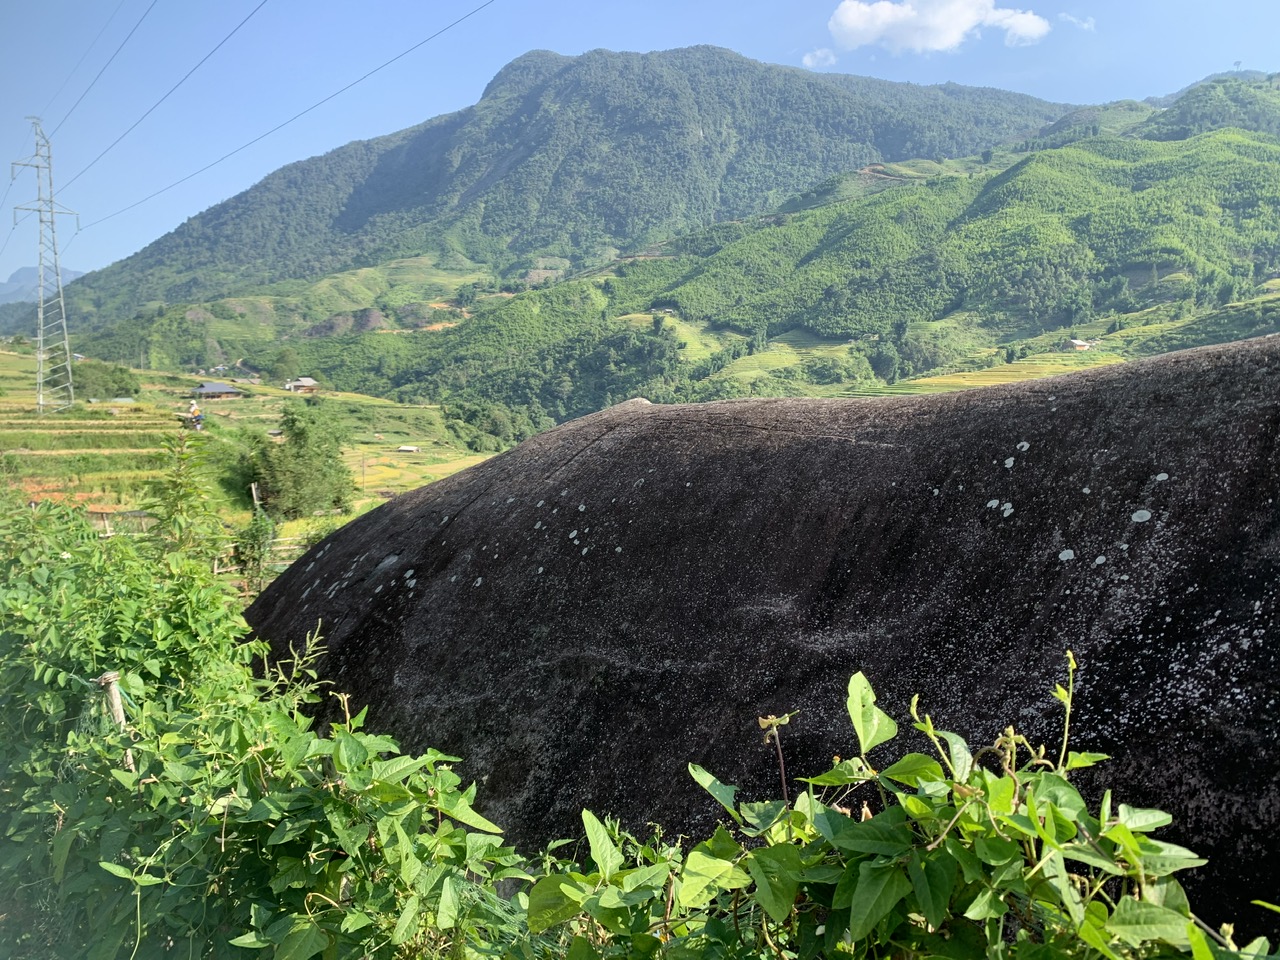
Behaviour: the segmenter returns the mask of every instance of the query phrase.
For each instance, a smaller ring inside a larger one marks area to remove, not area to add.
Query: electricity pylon
[[[27,166],[36,169],[38,185],[37,201],[15,207],[15,226],[18,211],[36,212],[39,218],[39,231],[37,339],[37,414],[67,409],[73,404],[72,357],[69,345],[65,306],[56,236],[56,216],[74,213],[60,207],[54,200],[50,139],[43,132],[39,118],[27,117],[33,123],[36,145],[36,153],[26,160],[13,162],[11,176],[16,176],[16,167]]]

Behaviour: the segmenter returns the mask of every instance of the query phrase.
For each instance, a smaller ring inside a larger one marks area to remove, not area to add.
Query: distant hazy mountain
[[[1071,109],[1015,93],[950,85],[928,87],[763,64],[723,49],[698,47],[650,54],[594,51],[572,58],[541,50],[522,56],[499,72],[476,105],[388,136],[354,143],[278,170],[252,188],[204,212],[131,257],[82,280],[74,288],[81,313],[92,322],[128,317],[146,303],[206,300],[284,280],[312,278],[397,257],[431,254],[443,263],[504,265],[533,253],[561,256],[578,265],[605,260],[617,251],[719,220],[760,212],[832,175],[888,159],[960,157],[1031,134]]]
[[[22,267],[15,271],[6,282],[0,283],[0,304],[19,302],[36,302],[38,299],[39,279],[37,267]],[[73,280],[84,275],[84,271],[76,271],[62,268],[62,279],[65,286]]]

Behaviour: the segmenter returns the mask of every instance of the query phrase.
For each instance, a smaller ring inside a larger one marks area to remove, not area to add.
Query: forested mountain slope
[[[1234,77],[1226,77],[1195,86],[1163,111],[1153,116],[1135,129],[1135,135],[1148,139],[1163,140],[1183,139],[1210,130],[1234,127],[1280,136],[1280,73],[1258,79],[1246,80]]]
[[[743,391],[714,375],[739,356],[765,351],[778,337],[829,345],[830,366],[751,384],[750,392],[794,393],[798,382],[889,381],[923,372],[1009,345],[1016,355],[1045,350],[1075,329],[1123,334],[1126,327],[1216,318],[1202,340],[1166,336],[1164,349],[1232,338],[1222,330],[1265,331],[1277,320],[1272,300],[1258,301],[1256,321],[1214,313],[1230,303],[1262,296],[1280,269],[1280,144],[1266,136],[1228,129],[1173,143],[1102,137],[1030,155],[997,175],[934,177],[810,209],[725,223],[674,241],[587,277],[511,297],[483,297],[463,323],[433,333],[394,337],[370,334],[297,341],[300,362],[344,387],[411,400],[470,399],[568,418],[638,393],[654,399],[704,399]],[[1135,355],[1130,331],[1119,355]]]
[[[721,219],[760,212],[827,177],[880,160],[967,155],[1035,131],[1069,109],[1019,94],[954,86],[926,87],[767,65],[718,48],[701,47],[646,54],[595,51],[573,58],[539,50],[516,59],[496,76],[475,106],[381,138],[357,142],[281,169],[241,194],[208,210],[133,256],[72,285],[70,294],[82,325],[95,326],[131,315],[145,304],[203,301],[293,280],[425,253],[447,264],[504,264],[534,251],[582,263]]]

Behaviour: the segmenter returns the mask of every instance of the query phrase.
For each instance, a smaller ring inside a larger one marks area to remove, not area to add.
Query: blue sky
[[[532,48],[575,54],[594,48],[647,51],[706,43],[725,47],[761,61],[922,83],[954,82],[1016,90],[1059,102],[1092,103],[1170,93],[1210,73],[1242,67],[1279,71],[1280,3],[1275,0],[1013,0],[646,0],[632,3],[499,0],[424,0],[223,0],[215,4],[170,0],[43,0],[7,3],[0,17],[0,162],[23,160],[34,152],[30,115],[40,116],[52,143],[57,200],[80,216],[59,218],[58,239],[65,268],[94,270],[135,252],[201,211],[244,190],[278,167],[356,140],[386,134],[476,102],[490,78],[507,62]],[[15,181],[0,176],[0,281],[36,259],[36,220],[30,217],[13,229],[13,206],[36,198],[34,175],[23,167]],[[472,16],[282,129],[134,209],[124,209],[250,142],[473,11]],[[208,54],[208,58],[157,107],[156,103]]]

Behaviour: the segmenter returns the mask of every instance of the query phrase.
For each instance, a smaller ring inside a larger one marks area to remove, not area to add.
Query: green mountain
[[[1154,115],[1134,130],[1135,134],[1148,139],[1163,140],[1178,140],[1211,130],[1235,127],[1280,136],[1280,73],[1258,79],[1246,80],[1229,76],[1195,86],[1160,113]]]
[[[997,174],[932,176],[790,212],[725,223],[664,244],[590,275],[512,297],[484,296],[455,327],[398,337],[370,333],[296,341],[297,360],[340,386],[410,400],[447,400],[499,404],[533,424],[578,415],[634,394],[665,400],[756,394],[853,392],[937,370],[975,369],[1053,350],[1074,334],[1104,341],[1090,356],[1116,359],[1273,330],[1280,322],[1280,299],[1270,292],[1280,271],[1280,143],[1264,135],[1225,129],[1178,142],[1099,137],[1025,157]]]
[[[519,267],[523,257],[555,256],[581,266],[719,220],[764,211],[829,176],[883,160],[963,156],[1024,136],[1062,115],[1069,108],[1008,92],[952,85],[926,87],[763,64],[722,49],[699,47],[647,54],[595,51],[571,58],[540,50],[520,57],[497,74],[476,105],[385,137],[356,143],[283,168],[239,195],[200,214],[138,253],[71,285],[72,306],[90,328],[132,316],[139,308],[215,299],[401,258],[428,256],[440,267]]]
[[[451,416],[500,444],[631,395],[681,401],[745,395],[836,395],[977,385],[1273,331],[1280,323],[1280,142],[1269,133],[1277,79],[1228,77],[1195,86],[1167,109],[1128,101],[1074,110],[979,155],[848,161],[846,166],[784,199],[766,188],[766,158],[746,142],[721,169],[720,192],[699,207],[671,184],[693,175],[651,163],[639,189],[626,189],[608,163],[566,193],[564,152],[556,176],[541,174],[552,142],[588,157],[608,129],[613,151],[655,101],[587,108],[590,90],[546,100],[550,87],[583,82],[578,71],[608,63],[717,65],[788,91],[871,89],[990,105],[1004,95],[952,87],[927,90],[765,67],[720,51],[694,50],[655,55],[526,56],[496,78],[469,120],[455,114],[459,143],[489,123],[488,155],[459,151],[456,200],[433,221],[422,212],[420,253],[310,279],[282,281],[204,302],[151,306],[77,336],[78,349],[94,357],[167,369],[238,363],[273,378],[313,375],[335,387],[411,402],[445,402]],[[593,210],[613,230],[636,229],[626,252],[603,260],[613,245],[585,252],[562,234]],[[539,119],[542,147],[513,160],[499,130],[529,131],[531,124],[510,120],[512,90],[538,90],[525,113]],[[668,223],[693,221],[695,209],[716,222],[663,240],[653,211],[675,196]],[[750,198],[727,199],[749,167],[767,212],[731,217]],[[812,134],[832,164],[848,147]],[[743,92],[739,124],[764,91]],[[794,154],[783,164],[790,182],[803,181]],[[667,126],[687,142],[691,122],[672,120]],[[521,214],[508,204],[534,196],[542,197]],[[594,136],[575,142],[566,131],[590,127]],[[254,189],[232,203],[265,203]],[[663,138],[651,131],[642,138],[655,151]],[[587,111],[561,126],[560,113]]]

